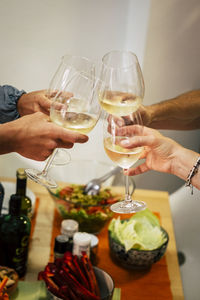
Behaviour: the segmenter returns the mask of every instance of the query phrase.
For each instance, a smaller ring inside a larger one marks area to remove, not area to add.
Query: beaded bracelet
[[[192,186],[191,181],[193,177],[198,171],[198,169],[200,165],[200,157],[199,157],[196,162],[192,169],[191,170],[188,176],[186,181],[185,186],[189,186],[191,189],[191,194],[193,194],[193,184]]]

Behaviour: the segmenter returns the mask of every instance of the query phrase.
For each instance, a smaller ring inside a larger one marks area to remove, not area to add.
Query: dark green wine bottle
[[[21,202],[22,198],[18,195],[12,195],[10,199],[9,206],[9,215],[2,215],[0,218],[0,265],[8,266],[9,267],[15,269],[21,279],[26,273],[29,241],[31,226],[30,218],[24,215],[21,215]]]
[[[16,174],[17,179],[16,186],[16,194],[21,196],[21,214],[26,215],[31,219],[32,215],[32,204],[31,200],[26,194],[27,177],[24,169],[22,168],[18,168]]]

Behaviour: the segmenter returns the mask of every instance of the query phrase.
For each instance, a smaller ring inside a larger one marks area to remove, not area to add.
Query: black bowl
[[[124,246],[114,240],[111,236],[110,231],[108,231],[110,253],[113,259],[123,267],[129,269],[146,269],[151,267],[151,266],[162,258],[166,251],[169,239],[168,233],[166,232],[164,228],[161,227],[161,229],[166,238],[166,240],[159,248],[151,250],[141,250],[135,249],[133,248],[127,251],[126,251]]]

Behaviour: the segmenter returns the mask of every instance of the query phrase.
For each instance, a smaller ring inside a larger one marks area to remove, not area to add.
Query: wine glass
[[[93,78],[95,75],[95,66],[93,62],[89,59],[85,57],[80,56],[76,56],[67,54],[62,57],[61,62],[58,67],[53,77],[50,82],[49,87],[47,91],[47,97],[53,100],[56,95],[58,95],[58,91],[61,94],[65,89],[65,87],[68,81],[70,81],[73,76],[77,71],[86,73],[89,77]],[[69,152],[65,149],[58,148],[60,149],[55,149],[56,155],[54,155],[54,160],[53,160],[51,165],[63,165],[68,163],[71,159]]]
[[[111,115],[105,114],[103,121],[104,141],[104,148],[106,153],[111,160],[116,164],[125,170],[128,170],[133,164],[137,162],[143,150],[143,147],[131,148],[126,148],[120,143],[123,141],[129,142],[135,138],[136,134],[132,129],[135,124],[140,125],[137,131],[137,135],[141,134],[143,129],[142,124],[142,120],[138,109],[137,111],[128,116],[124,117],[118,117]],[[117,213],[133,213],[142,210],[146,208],[146,204],[142,201],[132,200],[131,196],[129,192],[129,176],[125,174],[125,199],[122,201],[114,203],[110,208],[113,211]]]
[[[61,93],[58,91],[53,100],[50,110],[50,120],[58,125],[70,130],[85,134],[89,133],[93,129],[97,122],[100,116],[101,112],[101,108],[98,101],[99,91],[100,87],[103,83],[99,79],[92,77],[87,74],[83,72],[76,72],[66,84],[63,88]],[[57,186],[55,180],[48,175],[48,171],[55,156],[57,152],[53,152],[53,154],[49,158],[44,169],[40,172],[34,169],[27,169],[25,170],[28,177],[40,184],[49,188],[56,188]]]
[[[100,77],[105,83],[105,89],[101,91],[99,99],[101,105],[104,110],[111,114],[118,116],[123,116],[128,115],[136,111],[139,107],[142,102],[144,95],[144,84],[143,77],[139,63],[137,57],[134,53],[127,51],[111,51],[103,56]]]

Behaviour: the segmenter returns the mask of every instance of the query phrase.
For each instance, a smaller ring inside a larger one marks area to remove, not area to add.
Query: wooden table
[[[52,230],[52,226],[54,211],[54,204],[52,199],[45,188],[31,181],[28,181],[28,186],[40,200],[37,216],[34,232],[33,234],[31,247],[29,252],[28,265],[28,269],[26,277],[26,281],[36,281],[38,272],[42,270],[44,266],[48,261],[50,253],[50,246]],[[145,190],[138,190],[135,191],[134,198],[145,201],[147,204],[150,210],[160,213],[162,225],[169,234],[170,238],[166,254],[167,263],[173,297],[176,300],[184,299],[179,267],[177,257],[177,253],[174,232],[171,213],[168,198],[168,192]],[[113,191],[117,193],[123,193],[123,189],[120,187],[114,187]],[[6,178],[0,178],[5,181],[14,181],[14,180]]]

